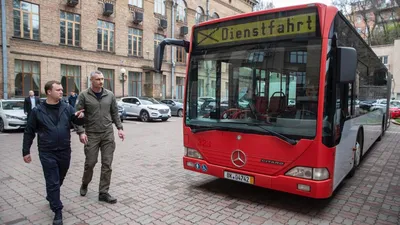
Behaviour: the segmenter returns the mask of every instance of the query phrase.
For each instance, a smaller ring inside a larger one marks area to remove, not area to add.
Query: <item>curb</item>
[[[393,118],[391,121],[393,124],[400,125],[400,123],[395,121]]]

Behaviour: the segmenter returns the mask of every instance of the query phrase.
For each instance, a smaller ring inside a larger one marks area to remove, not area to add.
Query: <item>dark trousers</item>
[[[49,151],[47,152],[43,151],[39,151],[39,156],[43,169],[45,179],[46,183],[46,189],[47,195],[46,199],[49,201],[51,210],[54,212],[63,208],[63,205],[60,199],[60,188],[62,185],[70,165],[71,154],[71,150],[63,150],[61,151]]]
[[[84,172],[82,180],[82,185],[87,185],[91,182],[93,175],[93,170],[97,162],[98,158],[99,150],[101,151],[101,171],[99,187],[99,193],[108,193],[111,180],[112,169],[111,169],[115,147],[114,132],[112,128],[110,128],[105,131],[97,133],[91,132],[87,132],[88,142],[84,149],[85,157]]]

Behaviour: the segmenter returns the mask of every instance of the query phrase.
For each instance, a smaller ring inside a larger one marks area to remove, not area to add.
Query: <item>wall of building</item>
[[[388,58],[388,62],[386,65],[388,68],[389,72],[393,75],[394,83],[392,83],[392,98],[400,99],[400,66],[398,62],[400,62],[400,39],[396,40],[393,45],[376,46],[372,46],[372,48],[376,54],[380,57],[387,56]]]
[[[196,7],[201,6],[206,11],[206,0],[186,0],[187,14],[187,22],[175,22],[175,29],[171,35],[171,12],[173,5],[173,0],[166,0],[166,14],[162,15],[154,13],[154,0],[143,0],[143,8],[134,7],[128,4],[128,0],[121,1],[111,0],[100,0],[86,1],[80,0],[78,6],[70,7],[66,5],[67,0],[57,0],[53,1],[43,0],[30,0],[26,2],[39,5],[40,31],[40,40],[30,40],[14,37],[13,16],[13,1],[6,1],[7,11],[7,35],[9,47],[8,79],[9,85],[8,93],[9,97],[23,97],[15,95],[15,60],[35,61],[40,63],[40,93],[44,93],[43,87],[46,82],[53,79],[61,81],[61,64],[80,66],[80,90],[88,88],[88,76],[90,72],[99,68],[112,69],[114,74],[114,93],[118,96],[122,96],[122,83],[119,79],[121,68],[125,68],[127,72],[137,72],[142,73],[142,95],[148,94],[149,87],[151,87],[151,94],[158,98],[165,98],[176,97],[176,77],[185,77],[186,69],[186,63],[176,63],[176,68],[173,80],[171,76],[171,47],[166,47],[163,68],[163,75],[166,75],[166,96],[161,96],[162,78],[152,71],[154,54],[154,34],[160,34],[166,37],[173,37],[189,40],[192,27],[195,23]],[[81,19],[80,40],[81,44],[77,47],[60,44],[60,11],[79,14]],[[210,1],[209,12],[211,16],[215,11],[221,17],[252,11],[252,2],[247,0],[232,0],[231,2],[223,0]],[[106,52],[97,49],[97,20],[109,21],[114,24],[114,52]],[[143,31],[142,46],[142,56],[129,56],[128,51],[128,34],[129,28],[135,28]],[[114,10],[112,16],[103,16],[103,9],[105,1],[114,5]],[[140,11],[144,13],[143,23],[138,24],[133,23],[133,11]],[[165,29],[159,29],[159,18],[167,19],[169,26]],[[179,34],[180,26],[188,26],[189,33],[183,36]],[[0,98],[3,98],[3,77],[0,76]],[[124,85],[124,96],[128,95],[129,79]],[[152,74],[146,77],[146,72]],[[171,90],[172,83],[175,90]]]

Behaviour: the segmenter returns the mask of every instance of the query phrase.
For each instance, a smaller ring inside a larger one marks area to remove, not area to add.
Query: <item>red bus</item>
[[[353,176],[363,157],[376,140],[381,140],[389,123],[388,108],[390,96],[391,75],[376,55],[337,8],[320,4],[308,4],[248,13],[204,22],[193,27],[190,41],[165,38],[158,47],[155,62],[155,70],[161,72],[163,53],[166,45],[175,45],[184,47],[188,53],[188,61],[184,103],[183,140],[184,147],[183,166],[188,170],[271,189],[314,198],[329,198],[344,178]]]

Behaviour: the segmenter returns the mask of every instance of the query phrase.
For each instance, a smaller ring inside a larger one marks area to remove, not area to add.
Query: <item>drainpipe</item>
[[[174,86],[175,81],[174,78],[175,69],[174,54],[174,48],[175,47],[171,46],[171,98],[174,99],[174,93],[175,95]],[[175,13],[176,1],[174,0],[172,1],[171,14],[171,38],[175,38],[174,36],[175,22],[176,18],[175,17]]]
[[[5,0],[1,0],[2,22],[2,44],[3,72],[3,97],[4,99],[8,99],[8,66],[7,68],[8,63],[7,44],[7,39],[6,28],[7,30],[6,23],[6,7]]]
[[[209,0],[207,0],[206,3],[206,21],[210,20],[209,19]]]

